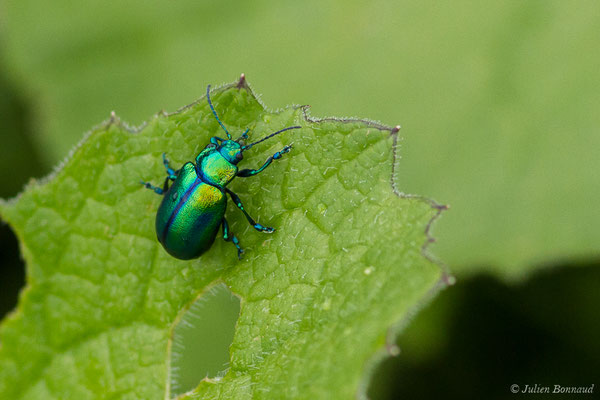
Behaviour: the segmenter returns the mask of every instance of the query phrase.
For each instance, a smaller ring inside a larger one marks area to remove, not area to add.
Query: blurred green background
[[[172,111],[202,96],[207,85],[235,81],[242,71],[270,109],[294,103],[311,104],[312,116],[362,116],[391,125],[401,124],[403,138],[398,183],[403,192],[426,195],[452,207],[436,225],[434,253],[448,263],[458,282],[427,307],[399,340],[402,356],[381,366],[371,394],[380,398],[423,393],[422,383],[451,397],[467,386],[483,395],[510,396],[507,383],[591,384],[586,375],[574,371],[599,371],[600,351],[588,332],[599,332],[597,316],[600,254],[600,209],[596,206],[600,193],[600,51],[600,7],[596,1],[561,2],[557,0],[480,2],[396,1],[180,1],[172,2],[2,0],[0,4],[0,116],[2,121],[0,155],[0,198],[14,197],[31,177],[42,178],[68,154],[84,133],[107,118],[112,110],[134,126],[161,109]],[[17,244],[8,227],[0,230],[0,316],[13,308],[24,277]],[[183,345],[193,356],[182,358],[180,370],[217,372],[227,359],[226,345],[209,345],[191,351],[197,332],[188,330],[182,334]],[[223,300],[209,322],[194,324],[199,330],[233,326],[237,303]],[[188,388],[205,375],[182,377],[181,388]]]

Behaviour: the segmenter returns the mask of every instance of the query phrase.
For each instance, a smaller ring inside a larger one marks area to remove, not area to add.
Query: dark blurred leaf
[[[597,315],[600,302],[600,261],[586,265],[568,265],[554,268],[542,274],[534,275],[527,283],[511,286],[488,276],[479,276],[459,283],[450,290],[445,291],[423,310],[399,340],[401,351],[400,357],[387,360],[380,366],[371,387],[373,400],[425,398],[462,399],[511,399],[510,385],[516,384],[523,390],[526,384],[548,386],[553,390],[555,384],[566,386],[589,386],[596,383],[595,393],[598,389],[598,372],[600,368],[600,320]]]

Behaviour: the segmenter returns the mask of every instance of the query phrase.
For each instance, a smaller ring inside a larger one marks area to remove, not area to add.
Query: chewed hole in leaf
[[[171,357],[171,396],[175,396],[195,388],[204,377],[215,378],[223,376],[229,365],[229,348],[232,342],[236,323],[240,310],[240,300],[223,284],[218,284],[199,297],[183,315],[181,319],[174,329]]]

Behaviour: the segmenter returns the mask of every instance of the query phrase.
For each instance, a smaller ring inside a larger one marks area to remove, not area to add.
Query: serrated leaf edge
[[[265,112],[277,114],[289,109],[295,110],[300,109],[305,121],[312,123],[319,123],[331,121],[342,123],[361,123],[379,130],[388,131],[393,138],[392,149],[393,156],[390,177],[390,185],[393,193],[400,198],[410,198],[425,202],[432,208],[437,211],[427,224],[425,230],[426,239],[421,248],[421,254],[428,260],[439,267],[441,271],[439,279],[418,304],[412,307],[407,316],[388,328],[385,346],[376,351],[365,366],[363,375],[356,394],[357,399],[367,399],[367,392],[371,377],[379,364],[387,358],[399,355],[399,350],[395,343],[397,337],[417,313],[421,309],[442,289],[455,283],[455,279],[450,273],[446,265],[429,252],[429,246],[436,241],[431,234],[431,230],[434,223],[448,207],[421,195],[406,194],[398,189],[397,178],[397,173],[399,161],[399,125],[392,127],[373,120],[356,118],[336,117],[315,118],[309,114],[310,106],[295,104],[273,110],[267,107],[255,93],[242,73],[240,77],[236,82],[218,85],[211,92],[228,90],[233,87],[246,90],[260,105]],[[87,131],[79,142],[70,150],[68,155],[53,168],[52,172],[42,178],[30,180],[19,194],[8,200],[0,198],[0,217],[3,208],[10,206],[17,201],[25,191],[33,187],[43,185],[54,179],[95,132],[109,129],[113,125],[119,127],[132,134],[140,133],[154,118],[166,117],[178,114],[204,101],[206,94],[189,104],[169,113],[162,110],[156,113],[146,121],[138,126],[132,126],[121,120],[113,110],[109,118]],[[194,302],[222,280],[219,278],[209,284],[185,307],[180,311],[172,324],[170,329],[167,353],[167,381],[165,387],[165,400],[171,399],[170,388],[170,372],[171,350],[175,328],[185,312]],[[22,298],[26,296],[29,290],[29,275],[26,268],[26,284],[20,293],[17,307],[4,318],[3,322],[12,318],[19,312],[22,302]],[[19,239],[19,246],[24,260],[29,264],[29,255],[19,235],[15,232]],[[243,300],[238,294],[231,292],[240,298],[242,306]]]

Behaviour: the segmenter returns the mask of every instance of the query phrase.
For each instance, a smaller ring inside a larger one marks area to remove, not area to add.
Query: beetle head
[[[285,128],[271,134],[253,143],[247,145],[243,144],[248,137],[248,129],[242,133],[241,137],[234,141],[231,135],[225,126],[221,121],[218,116],[210,98],[210,85],[208,85],[206,95],[209,106],[215,118],[226,134],[228,139],[223,141],[218,148],[219,153],[229,162],[235,165],[236,164],[243,159],[242,151],[249,149],[255,145],[288,130],[302,128],[299,126],[294,126]]]
[[[233,140],[225,140],[219,145],[218,150],[221,155],[229,162],[235,165],[244,158],[242,154],[243,150],[241,145],[237,142]]]

